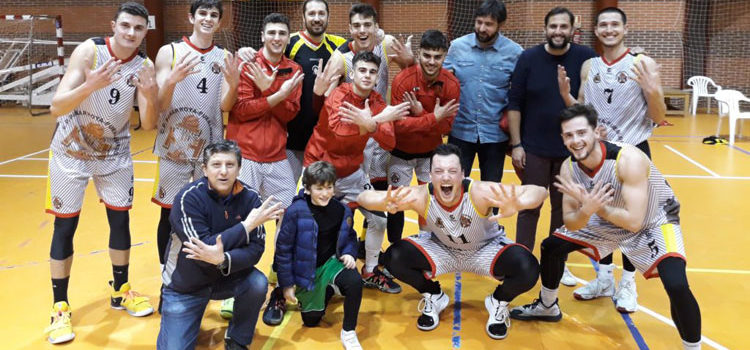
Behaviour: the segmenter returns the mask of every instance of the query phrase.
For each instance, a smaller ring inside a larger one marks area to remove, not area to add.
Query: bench
[[[686,118],[689,112],[691,92],[690,90],[683,90],[671,88],[664,88],[663,90],[665,101],[669,101],[671,99],[683,99],[682,109],[680,110],[675,109],[671,110],[668,107],[665,113],[667,115],[681,115]],[[669,104],[666,105],[669,107]]]

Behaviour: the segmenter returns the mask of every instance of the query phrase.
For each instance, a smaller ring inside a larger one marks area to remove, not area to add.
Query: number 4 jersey
[[[123,156],[130,156],[130,141],[129,122],[134,103],[136,88],[134,83],[139,70],[147,63],[148,59],[142,52],[136,50],[131,57],[124,59],[117,74],[121,77],[106,87],[95,91],[85,99],[71,112],[58,118],[55,132],[50,146],[54,154],[63,155],[82,160],[100,160],[111,159]],[[105,64],[114,54],[111,49],[109,38],[92,38],[89,42],[95,45],[95,54],[93,63],[89,69],[95,70]]]
[[[172,52],[172,68],[185,56],[189,56],[186,61],[192,57],[196,57],[201,62],[193,69],[199,72],[187,76],[175,86],[171,103],[168,109],[160,114],[154,152],[158,156],[179,162],[195,161],[201,159],[201,153],[204,147],[223,138],[223,123],[221,107],[221,94],[223,78],[222,68],[226,54],[225,50],[219,46],[213,45],[205,49],[200,49],[190,42],[186,36],[180,41],[171,44]]]

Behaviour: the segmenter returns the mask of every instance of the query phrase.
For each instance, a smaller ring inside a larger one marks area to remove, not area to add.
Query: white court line
[[[672,327],[676,329],[676,327],[672,320],[654,311],[647,308],[640,304],[638,304],[638,310],[643,312]],[[716,349],[723,350],[727,350],[729,349],[719,344],[701,333],[701,342]],[[588,284],[588,282],[575,276],[573,277],[580,283],[584,285]]]
[[[721,176],[701,164],[678,151],[668,145],[663,145],[664,147],[685,159],[698,167],[712,175],[714,177],[719,177]]]
[[[50,159],[46,158],[30,158],[32,157],[28,158],[19,159],[17,160],[32,161],[47,161]],[[140,163],[155,164],[158,162],[154,160],[134,160],[131,162],[136,163]]]
[[[26,155],[15,158],[1,162],[0,161],[0,165],[2,165],[18,160],[20,160],[26,157],[37,154],[43,152],[50,150],[47,148],[36,152],[30,153]]]
[[[750,275],[750,270],[721,269],[701,268],[686,268],[686,272],[708,273],[729,274]],[[591,264],[577,263],[566,263],[566,265],[575,267],[592,268],[594,267]],[[617,265],[618,268],[622,269],[622,266]]]
[[[639,304],[637,309],[674,328],[676,328],[673,322],[668,318],[662,315]],[[713,347],[714,348],[722,350],[729,350],[723,346],[712,340],[704,335],[701,335],[702,339],[702,342]],[[713,269],[687,269],[688,271],[692,270],[696,272],[718,272],[719,270],[714,271]],[[584,285],[586,285],[588,282],[582,279],[575,277],[578,282]],[[413,223],[417,223],[417,220],[406,217],[405,220]],[[584,266],[584,264],[578,264],[568,263],[568,265],[573,266]],[[738,270],[738,273],[750,273],[750,271],[744,271]],[[586,264],[587,267],[593,267],[592,265]],[[698,270],[706,270],[704,271],[696,271]],[[720,270],[723,271],[730,271],[728,270]]]

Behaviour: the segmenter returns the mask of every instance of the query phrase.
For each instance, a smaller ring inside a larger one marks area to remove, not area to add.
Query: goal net
[[[0,103],[9,103],[27,105],[30,111],[33,106],[49,106],[53,95],[62,75],[64,67],[64,53],[62,39],[62,22],[60,16],[29,15],[0,15]]]

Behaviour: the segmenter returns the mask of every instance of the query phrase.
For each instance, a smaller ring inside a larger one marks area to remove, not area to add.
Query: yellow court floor
[[[715,131],[716,115],[699,115],[693,118],[668,118],[675,125],[657,129],[651,143],[654,162],[667,177],[682,204],[681,219],[688,259],[688,279],[701,307],[705,349],[748,349],[750,342],[741,331],[750,309],[746,293],[750,292],[750,257],[745,253],[750,245],[743,223],[750,210],[750,142],[738,141],[734,146],[701,144],[701,139]],[[495,281],[469,274],[440,276],[441,283],[452,303],[442,314],[440,327],[428,333],[416,329],[418,294],[407,285],[401,294],[387,295],[367,289],[364,294],[357,332],[364,349],[481,349],[490,348],[527,349],[680,349],[680,339],[671,322],[668,300],[660,281],[637,278],[640,311],[623,317],[608,298],[583,303],[572,298],[573,288],[561,286],[560,304],[565,315],[560,323],[513,322],[507,340],[491,340],[484,331],[487,314],[483,300],[495,287]],[[5,241],[0,247],[0,308],[5,316],[0,322],[2,349],[52,349],[43,336],[52,299],[48,260],[54,217],[43,212],[47,169],[47,150],[55,125],[52,116],[29,117],[24,109],[0,108],[0,233]],[[107,254],[108,228],[104,208],[99,202],[92,184],[87,190],[75,242],[75,258],[69,290],[76,340],[59,348],[82,349],[154,349],[159,326],[159,314],[137,319],[109,307],[107,280],[111,278],[111,266]],[[130,279],[132,286],[157,304],[160,279],[155,233],[160,210],[149,201],[157,164],[151,150],[155,132],[133,131],[132,149],[135,169],[135,201],[131,216],[132,241]],[[340,349],[339,335],[343,314],[341,301],[334,299],[320,328],[303,328],[298,312],[289,312],[282,325],[274,328],[258,323],[251,349]],[[218,316],[218,303],[213,302],[206,311],[199,338],[199,349],[223,349],[223,335],[227,323]],[[570,254],[569,267],[583,282],[596,276],[591,262],[583,254]],[[266,252],[258,267],[266,272],[272,259],[273,239],[268,238]],[[546,204],[540,219],[538,243],[546,236],[549,217]],[[517,298],[511,305],[530,303],[540,291],[538,286]],[[405,233],[416,233],[415,215],[409,215]],[[504,221],[511,238],[515,236],[515,217]],[[518,183],[516,176],[506,169],[505,182]]]

